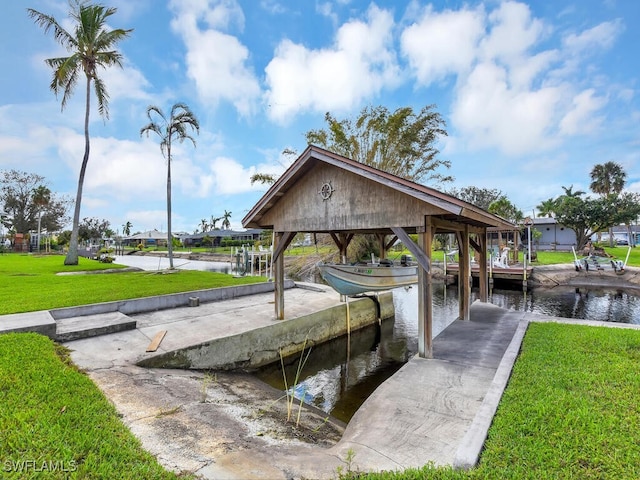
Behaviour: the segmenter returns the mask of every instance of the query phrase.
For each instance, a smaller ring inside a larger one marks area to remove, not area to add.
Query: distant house
[[[150,231],[139,233],[122,239],[122,244],[126,246],[132,246],[136,247],[137,245],[141,244],[146,247],[151,246],[167,246],[167,240],[168,234],[165,232],[161,232],[154,229]]]
[[[626,225],[621,225],[613,227],[613,234],[616,244],[621,245],[636,245],[640,244],[640,226],[636,225],[630,225],[631,234],[631,238],[629,235],[629,231]],[[608,242],[609,238],[609,232],[603,232],[600,239],[604,242]]]
[[[533,233],[532,234],[532,241],[538,250],[549,250],[568,251],[577,246],[577,239],[574,231],[557,222],[556,218],[545,217],[533,218],[532,232],[538,230],[542,234],[540,238],[534,240]],[[526,239],[527,232],[525,228],[524,233]]]
[[[263,229],[249,229],[241,231],[238,231],[226,229],[217,229],[189,235],[184,235],[180,237],[184,246],[187,247],[212,246],[220,246],[224,240],[231,240],[252,243],[261,239]],[[204,238],[209,237],[205,244]]]
[[[541,232],[542,236],[536,240],[532,239],[538,250],[551,250],[568,251],[577,245],[577,239],[574,231],[557,222],[555,218],[540,217],[542,218],[534,218],[532,228]],[[613,227],[613,232],[615,240],[618,245],[636,244],[640,243],[640,227],[636,225],[631,226],[631,242],[629,242],[629,236],[627,226],[623,225]],[[601,232],[601,241],[608,242],[609,232]],[[524,242],[526,242],[526,230],[523,230],[523,236]],[[593,235],[592,241],[597,241],[597,235]]]

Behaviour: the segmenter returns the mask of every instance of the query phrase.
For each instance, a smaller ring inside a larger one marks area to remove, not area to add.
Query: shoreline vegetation
[[[533,323],[529,327],[508,386],[501,400],[478,466],[467,471],[429,465],[419,469],[371,474],[344,469],[335,475],[339,478],[385,479],[594,478],[640,478],[640,406],[636,400],[640,385],[637,367],[640,356],[640,330],[547,323]],[[195,478],[188,472],[177,474],[166,470],[142,448],[140,442],[124,425],[110,402],[91,380],[73,365],[65,348],[38,333],[0,334],[0,400],[3,405],[0,415],[0,466],[3,478]],[[62,271],[94,271],[118,266],[81,258],[78,267],[63,266],[63,256],[4,254],[0,256],[0,291],[3,313],[48,309],[52,302],[65,303],[93,299],[82,303],[226,286],[231,282],[265,281],[255,277],[234,278],[230,275],[191,271],[168,272],[125,272],[114,275],[55,275]],[[634,250],[630,266],[640,266],[640,252]]]

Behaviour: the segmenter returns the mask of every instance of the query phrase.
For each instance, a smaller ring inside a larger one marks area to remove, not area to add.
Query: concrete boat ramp
[[[345,305],[336,293],[319,285],[285,290],[285,321],[274,320],[273,294],[270,290],[198,304],[203,294],[189,293],[190,306],[178,306],[136,314],[122,313],[127,307],[100,313],[90,310],[79,318],[58,312],[59,336],[71,350],[73,362],[86,371],[117,407],[127,425],[141,440],[144,446],[167,467],[177,471],[189,471],[208,478],[335,478],[338,468],[345,468],[345,460],[352,454],[351,469],[363,471],[400,470],[430,463],[468,467],[475,463],[514,362],[529,319],[537,315],[504,310],[489,304],[473,303],[470,322],[455,321],[434,340],[434,359],[413,358],[375,391],[357,411],[337,443],[327,447],[298,442],[274,441],[244,425],[225,430],[224,426],[198,394],[203,392],[204,373],[176,367],[198,369],[211,362],[211,351],[219,358],[219,369],[260,365],[277,348],[263,341],[265,337],[287,337],[285,344],[294,346],[302,342],[319,323],[345,325]],[[15,322],[32,319],[34,324],[49,325],[44,312],[0,317],[0,331],[18,330]],[[374,303],[367,298],[350,302],[352,322],[367,322]],[[88,331],[76,338],[72,324],[92,323],[101,335],[89,336]],[[158,416],[158,405],[179,407],[176,415]],[[161,332],[165,331],[155,353],[145,351]],[[383,316],[388,314],[390,292],[381,302]],[[218,437],[229,435],[235,430],[235,441],[221,442]],[[103,323],[117,325],[113,333],[105,333]],[[230,402],[224,408],[241,408]],[[301,328],[283,328],[297,323]],[[168,364],[172,369],[154,367]]]

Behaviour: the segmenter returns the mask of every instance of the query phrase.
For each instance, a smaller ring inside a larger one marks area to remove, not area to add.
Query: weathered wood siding
[[[276,231],[311,232],[349,230],[362,230],[387,229],[392,226],[407,227],[424,226],[424,215],[436,215],[446,213],[441,209],[369,179],[317,161],[309,173],[299,179],[294,188],[290,189],[266,214],[259,222],[264,226],[272,226]],[[334,191],[327,200],[323,200],[320,192],[324,183],[330,183]]]

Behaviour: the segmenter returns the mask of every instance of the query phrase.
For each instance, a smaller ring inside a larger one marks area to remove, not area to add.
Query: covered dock
[[[418,263],[418,332],[419,356],[426,358],[433,358],[432,311],[432,277],[430,253],[434,236],[439,233],[451,233],[456,235],[460,258],[470,259],[471,248],[475,251],[480,271],[480,300],[486,302],[488,297],[487,264],[487,229],[491,227],[501,229],[515,229],[513,224],[480,208],[434,189],[388,173],[315,146],[309,146],[272,186],[243,219],[243,227],[269,229],[274,231],[273,259],[275,290],[275,318],[284,319],[284,268],[283,253],[297,233],[325,233],[331,236],[342,259],[346,261],[348,245],[356,234],[372,234],[378,238],[382,258],[387,249],[399,240],[407,247]],[[468,320],[471,294],[469,282],[459,282],[459,319]],[[459,274],[468,279],[471,275],[470,260],[459,263]],[[417,235],[417,241],[412,240],[411,235]]]

